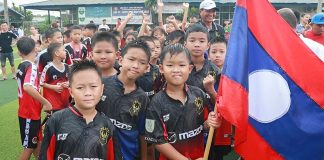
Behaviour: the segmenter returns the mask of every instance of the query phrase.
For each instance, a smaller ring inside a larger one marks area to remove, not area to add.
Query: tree
[[[12,3],[13,6],[12,9],[22,14],[23,16],[25,14],[24,11],[23,7],[19,6],[20,7],[15,6],[15,3]],[[32,11],[26,11],[25,19],[23,20],[28,21],[32,21],[33,17],[33,15]]]
[[[155,9],[157,5],[157,0],[145,0],[144,5],[145,3],[145,7],[146,7],[152,11],[155,10]]]

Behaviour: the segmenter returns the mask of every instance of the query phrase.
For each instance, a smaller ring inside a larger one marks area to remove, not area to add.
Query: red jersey
[[[319,34],[321,35],[314,34],[311,30],[306,32],[305,33],[305,37],[313,40],[314,41],[315,41],[323,45],[324,45],[324,34]]]
[[[41,115],[42,106],[41,103],[26,93],[23,88],[25,85],[29,85],[33,87],[34,87],[38,92],[40,87],[39,84],[39,78],[37,68],[37,66],[31,62],[26,60],[19,64],[17,71],[16,78],[17,76],[18,90],[18,97],[19,103],[18,116],[22,118],[26,118],[34,120],[39,120]]]
[[[66,43],[65,49],[67,53],[69,56],[70,58],[71,56],[72,61],[77,60],[75,61],[81,60],[85,60],[83,59],[87,58],[88,52],[87,53],[87,48],[84,44],[80,43],[81,44],[76,44],[72,42],[67,44]]]
[[[59,83],[67,82],[68,80],[68,69],[69,69],[67,64],[64,64],[64,69],[60,70],[54,66],[52,62],[49,62],[45,67],[42,73],[40,83],[41,87],[45,83],[52,85],[56,85]],[[43,87],[43,95],[52,105],[52,109],[55,110],[60,110],[66,108],[69,104],[69,99],[70,95],[68,89],[66,88],[65,87],[61,93],[59,93],[53,90]]]
[[[82,44],[86,46],[87,52],[87,57],[91,57],[92,55],[91,54],[92,52],[91,39],[92,38],[88,37],[82,41]]]

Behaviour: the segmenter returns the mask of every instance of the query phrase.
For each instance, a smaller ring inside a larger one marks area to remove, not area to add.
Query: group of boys
[[[37,55],[35,51],[35,42],[26,37],[21,37],[17,43],[18,50],[24,61],[19,65],[17,74],[19,105],[18,113],[22,142],[24,149],[21,155],[21,159],[29,159],[32,153],[40,159],[122,159],[128,160],[143,159],[202,159],[204,149],[204,134],[210,127],[219,128],[224,123],[218,113],[213,112],[220,71],[223,65],[226,52],[226,40],[219,38],[210,41],[208,30],[200,24],[193,25],[187,29],[183,39],[183,44],[175,42],[169,45],[164,46],[164,41],[160,41],[161,37],[148,36],[136,37],[136,34],[125,34],[125,38],[130,35],[135,37],[122,47],[114,34],[107,32],[96,32],[96,26],[90,24],[85,26],[85,33],[89,36],[81,43],[82,28],[78,26],[71,26],[68,36],[72,39],[69,43],[63,41],[63,36],[59,29],[49,28],[45,33],[46,40],[49,44],[47,48]],[[41,109],[47,112],[54,112],[45,124],[43,140],[41,134]],[[38,91],[41,85],[43,87],[42,94]],[[206,50],[209,54],[206,60],[205,54]],[[221,144],[229,146],[230,142]]]

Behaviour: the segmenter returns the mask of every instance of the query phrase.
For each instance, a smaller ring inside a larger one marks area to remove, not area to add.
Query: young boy
[[[115,129],[113,125],[105,115],[95,109],[97,103],[99,102],[103,92],[104,86],[102,83],[100,71],[93,62],[86,60],[72,66],[69,75],[70,93],[74,99],[75,105],[60,111],[54,113],[47,121],[44,132],[44,139],[41,147],[40,160],[67,159],[101,159],[114,160],[121,159],[119,152],[114,152],[114,148],[119,148],[116,135],[115,137]]]
[[[231,146],[233,138],[233,132],[231,124],[225,120],[223,120],[221,125],[216,131],[214,137],[214,141],[213,146],[210,152],[209,159],[213,159],[222,160],[224,156],[228,154],[231,150]],[[210,47],[208,55],[209,60],[211,60],[215,65],[221,69],[223,68],[225,58],[226,54],[227,41],[223,38],[222,37],[218,37],[216,38],[211,40],[210,43]],[[218,84],[217,85],[216,82],[214,87],[216,91],[218,88]],[[221,77],[216,77],[217,80]]]
[[[64,47],[64,45],[60,43],[54,43],[50,44],[47,50],[53,60],[53,61],[48,63],[45,67],[43,71],[41,76],[40,85],[43,86],[43,96],[53,105],[51,109],[55,112],[62,109],[66,108],[69,104],[69,99],[70,95],[68,89],[68,69],[69,69],[68,65],[62,62],[65,58],[66,57],[66,53]]]
[[[36,56],[35,49],[35,41],[28,37],[23,37],[18,40],[17,45],[18,50],[21,57],[23,61],[19,64],[16,76],[18,84],[18,91],[19,107],[18,112],[20,131],[22,145],[24,149],[23,150],[19,159],[26,160],[30,159],[32,152],[37,159],[39,152],[41,136],[40,137],[41,121],[41,116],[42,104],[45,111],[49,111],[52,109],[52,105],[45,98],[41,96],[39,92],[39,87],[40,89],[38,78],[37,67],[34,62]]]
[[[92,55],[92,59],[101,70],[102,72],[102,76],[103,78],[107,78],[117,74],[119,70],[117,69],[119,68],[114,68],[114,65],[116,60],[118,48],[118,42],[114,35],[108,32],[98,32],[93,36],[92,41],[92,49],[93,47]]]
[[[64,44],[67,44],[71,42],[72,41],[70,36],[71,32],[71,30],[65,30],[67,31],[63,32],[63,38]]]
[[[76,61],[75,62],[84,60],[88,55],[86,46],[81,43],[81,38],[82,28],[79,26],[75,25],[70,28],[71,32],[70,34],[71,38],[72,41],[65,46],[65,48],[68,54],[71,57],[72,61]]]
[[[144,75],[140,77],[137,81],[139,86],[145,91],[146,95],[150,98],[152,98],[155,93],[154,88],[154,83],[156,79],[160,79],[161,76],[159,70],[158,66],[154,64],[149,63],[149,67],[148,70],[145,71]],[[155,61],[159,60],[159,56],[157,52],[155,52],[156,47],[154,41],[152,37],[146,36],[142,36],[138,38],[149,45],[150,50],[151,48],[151,53],[150,62]]]
[[[59,43],[63,44],[63,39],[62,34],[60,30],[55,28],[51,28],[45,31],[46,42],[47,40],[48,44],[55,43]],[[37,62],[38,70],[39,73],[41,74],[44,68],[47,64],[48,63],[52,61],[51,55],[47,52],[47,48],[46,48],[38,54],[36,62]],[[65,58],[64,62],[69,65],[72,65],[72,61],[69,55],[70,54],[66,54],[66,58]]]
[[[213,111],[208,115],[208,119],[205,124],[203,120],[207,119],[206,96],[202,90],[194,86],[186,85],[186,82],[192,69],[190,54],[188,50],[180,44],[176,44],[174,45],[166,46],[161,55],[161,60],[160,71],[163,73],[167,83],[163,90],[156,94],[153,98],[147,111],[145,129],[146,127],[146,132],[145,139],[150,142],[155,144],[156,149],[160,152],[160,160],[164,160],[168,159],[173,160],[179,160],[198,159],[203,157],[204,150],[203,129],[207,129],[209,125],[213,127],[219,127],[221,122],[218,116]]]
[[[210,97],[213,102],[216,95],[217,94],[214,88],[215,87],[205,87],[211,84],[209,83],[214,83],[214,79],[220,74],[220,72],[219,68],[215,66],[212,62],[207,59],[204,58],[204,52],[208,50],[209,46],[209,37],[208,30],[200,24],[196,24],[192,26],[186,31],[185,38],[185,44],[186,48],[190,51],[191,55],[191,57],[194,67],[190,74],[188,79],[187,84],[199,87],[201,89],[207,93]],[[210,104],[212,105],[209,106],[213,108],[214,105]]]
[[[91,23],[90,23],[86,25],[84,31],[86,35],[85,39],[82,41],[82,45],[83,43],[86,47],[88,52],[88,56],[91,57],[92,48],[91,45],[91,40],[94,35],[95,34],[97,30],[97,26],[95,24]]]
[[[142,76],[149,66],[150,50],[146,43],[141,41],[132,41],[126,45],[122,52],[122,56],[119,61],[122,66],[119,74],[108,78],[104,79],[105,89],[100,103],[98,104],[97,109],[106,114],[117,128],[119,141],[121,148],[119,148],[124,160],[146,159],[146,144],[143,138],[145,121],[145,111],[148,104],[149,100],[144,91],[136,84],[136,80],[141,76]]]

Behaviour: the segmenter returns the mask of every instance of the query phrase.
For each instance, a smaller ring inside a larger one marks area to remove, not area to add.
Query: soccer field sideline
[[[6,62],[7,72],[8,73],[8,71],[10,70],[10,65],[8,61]],[[17,64],[16,61],[18,61],[18,60],[22,60],[22,58],[16,58],[14,59],[15,66],[17,68],[16,64]],[[2,70],[0,70],[0,75],[2,75]],[[8,69],[9,68],[9,70]],[[9,67],[8,67],[9,66]]]

